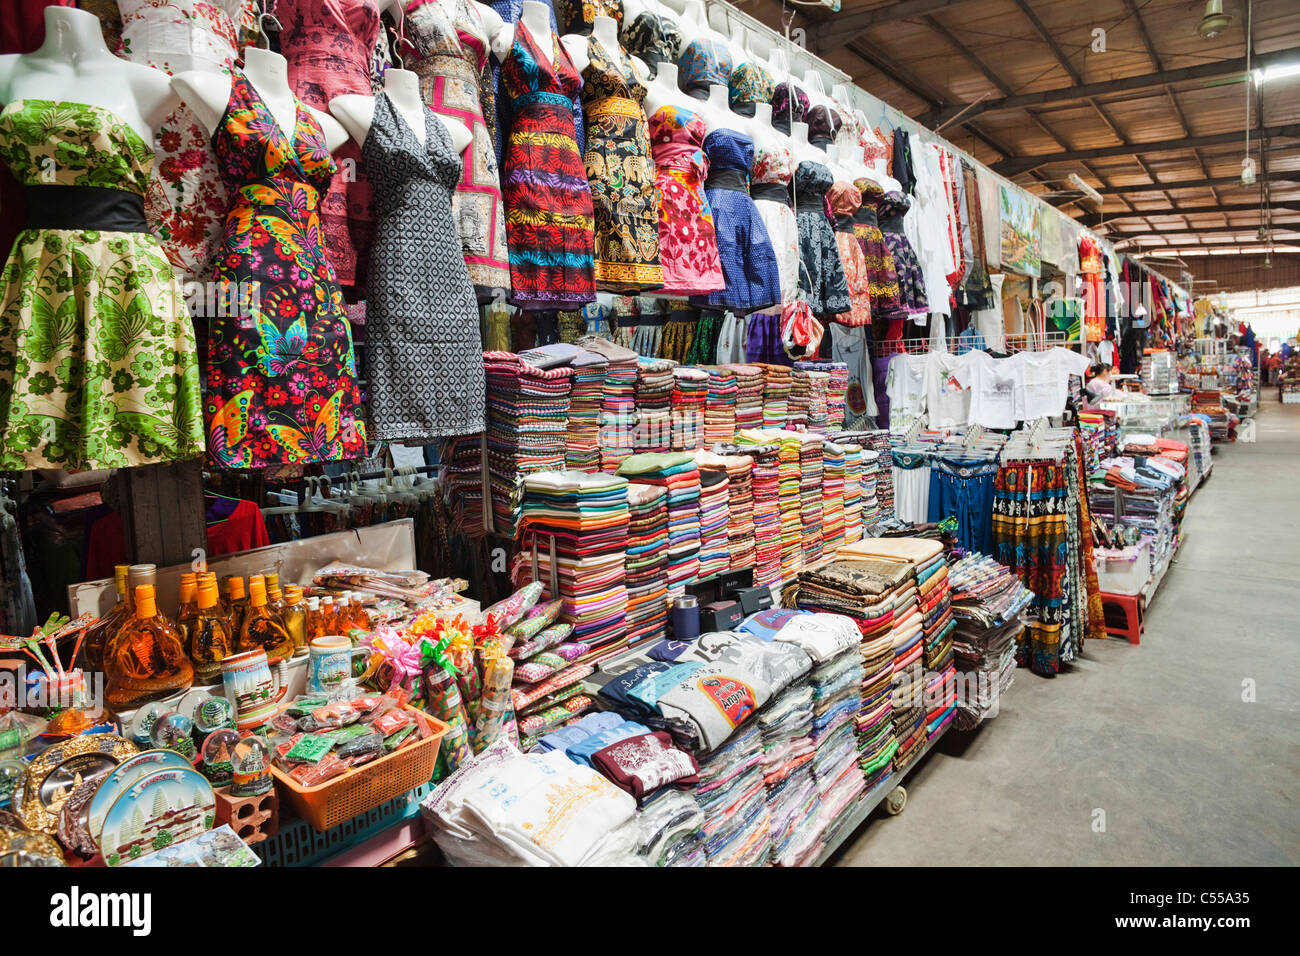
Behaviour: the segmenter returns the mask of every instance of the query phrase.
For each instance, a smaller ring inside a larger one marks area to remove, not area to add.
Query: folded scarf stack
[[[792,425],[802,424],[809,430],[825,435],[832,427],[830,420],[829,406],[831,375],[827,369],[833,363],[796,362],[793,371],[793,388],[791,404]],[[843,425],[843,416],[841,408],[840,421],[833,427],[837,428]]]
[[[739,443],[735,445],[718,445],[714,450],[726,455],[744,455],[752,461],[751,484],[753,498],[754,582],[755,586],[769,586],[781,580],[781,526],[778,449],[776,444],[754,444],[738,435]],[[745,435],[762,434],[755,430],[746,430]]]
[[[700,551],[698,576],[701,581],[730,569],[730,557],[727,529],[729,517],[728,507],[729,481],[726,471],[712,471],[701,469],[700,474],[701,487],[700,506]]]
[[[826,500],[830,493],[823,483],[824,466],[823,449],[823,439],[816,433],[804,432],[800,440],[800,468],[799,499],[803,560],[805,567],[821,559],[824,551],[824,515]],[[839,507],[842,513],[842,483],[839,489]]]
[[[672,451],[689,451],[704,447],[704,426],[705,406],[708,396],[709,374],[705,371],[696,367],[678,366],[674,371],[674,384],[671,402],[672,424],[671,445]]]
[[[633,446],[637,452],[654,452],[665,453],[671,450],[672,428],[671,421],[672,405],[675,377],[674,372],[675,364],[667,359],[642,358],[638,360],[638,376],[636,388],[637,428]]]
[[[635,389],[638,375],[637,353],[614,343],[592,337],[585,337],[580,340],[587,348],[599,351],[608,361],[603,389],[601,412],[600,471],[615,474],[620,463],[633,452],[637,421],[635,399]]]
[[[568,428],[566,436],[566,469],[591,473],[600,472],[601,458],[600,446],[601,416],[605,381],[608,373],[608,360],[599,353],[584,349],[571,363],[572,371]]]
[[[680,593],[697,578],[699,571],[700,541],[700,477],[698,467],[690,454],[682,453],[633,455],[621,464],[619,474],[640,483],[662,487],[667,490],[668,544],[667,584],[670,594]]]
[[[631,483],[628,487],[630,522],[625,566],[628,595],[627,626],[629,644],[666,636],[668,610],[667,573],[669,540],[668,533],[667,490],[659,486]]]
[[[732,454],[723,455],[701,450],[695,456],[703,474],[707,471],[720,471],[727,476],[728,485],[726,531],[728,554],[728,570],[733,571],[754,568],[756,559],[752,472],[753,462],[748,456]],[[735,446],[723,444],[718,447],[731,448]]]
[[[746,430],[737,434],[737,441],[740,446],[775,444],[777,448],[777,498],[779,509],[780,547],[780,573],[777,580],[785,580],[793,577],[802,568],[803,561],[801,478],[801,454],[802,434],[790,431],[789,430]]]
[[[1033,600],[1033,594],[1012,570],[988,556],[973,552],[949,567],[949,579],[953,612],[957,625],[952,639],[955,660],[966,680],[964,691],[958,698],[955,724],[964,729],[971,729],[987,717],[996,715],[1001,696],[1009,689],[1014,678],[1016,644],[1025,627],[1019,615]]]
[[[735,429],[764,428],[764,405],[765,375],[763,369],[756,365],[737,364],[729,366],[736,378],[737,392],[735,411]]]
[[[708,366],[704,369],[709,375],[705,413],[704,438],[705,448],[720,442],[727,443],[734,441],[736,430],[736,404],[738,392],[735,372],[726,366]]]
[[[860,452],[860,500],[862,533],[859,538],[873,535],[881,519],[881,509],[878,491],[880,480],[880,453],[863,447]]]
[[[760,364],[765,376],[763,411],[763,427],[769,429],[782,429],[786,427],[789,409],[789,398],[793,385],[792,370],[789,366],[772,364]]]
[[[848,462],[848,454],[844,446],[823,440],[822,445],[823,487],[823,525],[824,553],[831,554],[845,543],[849,488],[846,477]]]
[[[874,451],[879,455],[876,488],[876,495],[879,511],[879,521],[885,521],[893,516],[894,508],[894,495],[892,478],[890,434],[889,430],[876,430],[862,431],[833,431],[828,437],[840,443],[851,442],[859,445],[866,451]],[[868,460],[869,456],[864,455],[864,462]]]
[[[954,719],[956,703],[956,673],[953,649],[953,637],[956,627],[950,600],[949,570],[942,552],[918,564],[915,569],[923,628],[924,651],[923,661],[927,675],[926,698],[926,738],[933,738]]]

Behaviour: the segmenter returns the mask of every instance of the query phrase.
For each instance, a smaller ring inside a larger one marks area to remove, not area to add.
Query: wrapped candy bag
[[[425,695],[425,709],[448,725],[448,730],[442,741],[438,759],[440,767],[447,773],[453,772],[473,754],[469,744],[469,726],[455,675],[455,668],[445,653],[449,637],[434,644],[425,639],[421,644],[422,662],[421,679]]]
[[[488,608],[484,613],[486,618],[495,622],[497,627],[504,630],[517,622],[535,605],[542,595],[543,587],[540,582],[531,582],[508,597]]]
[[[477,755],[504,736],[509,736],[517,746],[518,740],[515,730],[514,711],[510,693],[514,672],[514,662],[503,655],[497,655],[485,661],[483,695],[479,711],[471,737],[472,748]]]

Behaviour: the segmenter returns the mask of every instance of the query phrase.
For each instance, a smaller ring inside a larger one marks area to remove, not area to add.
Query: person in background
[[[1261,385],[1268,385],[1270,364],[1270,354],[1267,349],[1261,347],[1259,351],[1259,368]]]
[[[1095,405],[1100,402],[1112,398],[1116,390],[1109,380],[1114,369],[1111,365],[1100,363],[1092,367],[1085,388],[1090,397],[1090,404]]]

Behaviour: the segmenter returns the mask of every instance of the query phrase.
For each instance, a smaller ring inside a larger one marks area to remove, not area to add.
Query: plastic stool
[[[1126,638],[1133,645],[1139,645],[1144,625],[1144,598],[1140,595],[1128,595],[1102,592],[1100,596],[1103,604],[1105,627],[1109,635]]]

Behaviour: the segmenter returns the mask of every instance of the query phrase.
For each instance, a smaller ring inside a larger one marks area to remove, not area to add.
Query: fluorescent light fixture
[[[1296,76],[1300,76],[1300,62],[1283,64],[1274,64],[1262,69],[1256,69],[1252,71],[1255,84],[1259,86],[1267,82]]]

